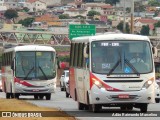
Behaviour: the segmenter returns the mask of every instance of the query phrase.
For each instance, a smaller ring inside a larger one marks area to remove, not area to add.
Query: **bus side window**
[[[84,48],[84,52],[83,50],[84,54],[82,55],[84,55],[85,63],[85,67],[86,65],[88,69],[89,67],[89,44],[86,44]]]

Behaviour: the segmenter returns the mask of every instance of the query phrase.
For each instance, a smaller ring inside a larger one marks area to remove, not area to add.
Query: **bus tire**
[[[156,103],[159,103],[159,99],[157,98],[155,99]]]
[[[66,90],[66,98],[69,98],[70,94],[69,93],[68,94]]]
[[[140,112],[145,113],[147,112],[148,104],[146,103],[142,104],[140,106]]]
[[[78,110],[84,110],[84,104],[79,102],[78,103]]]
[[[44,95],[39,95],[39,98],[42,99],[43,99]]]
[[[10,99],[10,93],[6,93],[6,99]]]
[[[61,84],[61,81],[60,84],[60,90],[63,91],[64,91],[64,89]]]
[[[19,99],[19,96],[21,96],[17,93],[15,93],[15,98],[18,99]]]
[[[14,94],[12,93],[10,93],[10,97],[13,98],[14,98]]]
[[[50,100],[51,98],[51,93],[47,93],[49,94],[46,94],[46,100]]]
[[[38,100],[38,95],[34,95],[34,99]]]
[[[127,110],[133,110],[133,105],[129,105],[128,107],[127,105]]]
[[[124,106],[121,106],[120,109],[122,110],[126,110],[128,108]]]
[[[96,104],[92,104],[91,107],[92,112],[97,113],[99,112],[102,107],[101,105]]]

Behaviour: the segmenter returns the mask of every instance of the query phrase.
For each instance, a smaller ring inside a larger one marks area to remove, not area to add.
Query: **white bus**
[[[70,57],[69,80],[69,92],[72,98],[78,102],[78,106],[79,110],[90,109],[94,112],[98,112],[102,107],[114,106],[119,107],[123,110],[127,109],[140,108],[140,112],[147,112],[147,108],[149,103],[155,103],[154,82],[155,84],[155,72],[153,58],[152,49],[152,45],[148,37],[144,36],[127,34],[105,34],[101,35],[85,37],[79,37],[72,40],[70,52]]]
[[[24,46],[17,46],[13,48],[4,49],[2,56],[2,68],[1,66],[2,74],[2,86],[3,90],[6,94],[6,99],[13,98],[19,98],[20,95],[34,95],[35,100],[36,99],[43,99],[44,95],[45,96],[47,101],[51,99],[51,93],[53,93],[56,87],[56,80],[57,76],[56,67],[56,52],[54,48],[48,46],[30,45],[26,45]]]

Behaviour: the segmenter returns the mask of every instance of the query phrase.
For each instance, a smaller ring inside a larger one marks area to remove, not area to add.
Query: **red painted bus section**
[[[102,84],[102,88],[103,87],[108,91],[123,91],[121,90],[110,86],[106,83],[105,83],[101,80],[91,73],[90,74],[90,89],[91,89],[95,81],[97,81],[101,83]]]
[[[75,100],[75,88],[76,88],[75,75],[74,68],[70,67],[69,72],[69,89],[71,97]]]
[[[33,87],[35,86],[25,81],[18,78],[14,78],[14,82],[16,83],[16,82],[25,86],[30,87],[32,86]]]

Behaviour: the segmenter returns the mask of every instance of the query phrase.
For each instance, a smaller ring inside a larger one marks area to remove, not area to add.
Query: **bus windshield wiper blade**
[[[24,79],[27,79],[29,75],[32,71],[34,68],[33,66],[29,71]]]
[[[40,69],[46,79],[48,80],[48,79],[42,68],[39,66]]]
[[[124,60],[127,65],[137,74],[138,77],[140,74],[132,64],[126,59]]]
[[[117,62],[109,72],[107,75],[108,76],[112,74],[112,73],[118,66],[121,62],[121,56],[120,52],[118,52],[119,56],[119,60]]]
[[[119,59],[117,62],[109,72],[107,75],[107,76],[111,75],[114,70],[116,69],[119,64],[120,64],[121,60]]]

